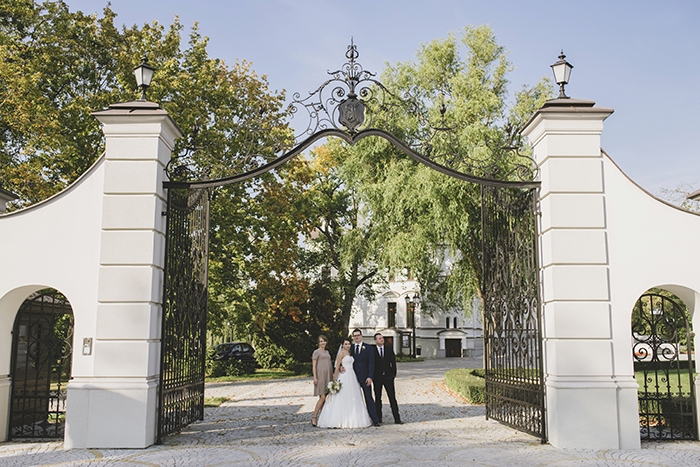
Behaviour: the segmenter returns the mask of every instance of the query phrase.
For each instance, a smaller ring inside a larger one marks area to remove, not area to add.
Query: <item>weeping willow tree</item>
[[[529,180],[533,175],[527,149],[517,132],[527,120],[552,94],[551,82],[544,78],[532,87],[525,86],[513,95],[509,95],[507,75],[513,69],[505,52],[488,26],[466,27],[460,36],[453,35],[421,45],[415,61],[389,65],[382,75],[383,83],[395,99],[412,103],[408,111],[394,113],[377,124],[436,162],[464,173],[503,180]],[[371,221],[370,241],[380,267],[399,272],[408,266],[415,275],[427,300],[422,308],[425,312],[457,306],[469,312],[474,295],[481,297],[481,195],[479,186],[444,175],[407,157],[389,142],[378,138],[363,140],[355,146],[346,148],[340,161],[347,184],[356,186],[362,200],[363,217]]]

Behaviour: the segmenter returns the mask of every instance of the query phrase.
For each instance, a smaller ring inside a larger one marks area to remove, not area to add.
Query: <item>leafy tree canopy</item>
[[[552,95],[551,82],[545,78],[532,87],[524,87],[511,98],[508,94],[507,74],[512,67],[503,48],[497,44],[494,34],[487,26],[465,28],[459,39],[454,35],[422,45],[415,61],[388,65],[381,80],[395,96],[411,96],[418,105],[418,111],[394,115],[387,124],[392,131],[438,162],[469,174],[506,180],[522,177],[522,168],[533,169],[527,159],[528,151],[517,132],[532,113]],[[344,171],[352,173],[365,210],[363,216],[372,222],[372,244],[379,253],[377,260],[380,265],[397,271],[409,266],[415,270],[427,300],[422,308],[427,311],[458,305],[469,311],[474,294],[480,294],[481,274],[481,198],[479,186],[446,176],[408,158],[384,140],[363,141],[348,151]],[[425,117],[431,122],[427,129],[441,128],[449,131],[426,131]]]
[[[103,153],[104,141],[98,122],[89,114],[113,103],[135,100],[138,96],[132,71],[144,55],[158,71],[147,96],[165,108],[188,137],[178,140],[177,153],[191,142],[193,129],[198,127],[197,144],[207,149],[197,154],[199,167],[207,166],[211,177],[229,167],[242,167],[253,162],[242,156],[252,153],[271,158],[282,144],[287,144],[289,132],[283,121],[282,105],[285,95],[270,92],[265,77],[258,77],[247,62],[237,62],[230,67],[223,61],[209,57],[206,50],[208,38],[200,36],[196,23],[191,31],[187,48],[181,49],[182,26],[177,18],[168,28],[156,22],[119,29],[115,26],[116,13],[106,6],[101,17],[71,11],[63,1],[6,0],[0,7],[0,185],[20,195],[22,205],[38,202],[59,191],[85,171]]]
[[[410,266],[417,273],[428,310],[463,304],[466,310],[480,284],[480,194],[478,186],[447,177],[409,159],[384,140],[367,139],[352,147],[334,140],[256,180],[215,189],[212,195],[210,261],[210,330],[217,335],[230,328],[237,338],[286,349],[297,360],[307,359],[320,332],[336,337],[347,331],[352,302],[358,291],[370,295],[388,271]],[[195,144],[200,149],[191,156],[191,167],[197,175],[215,178],[251,168],[273,158],[291,143],[291,134],[284,120],[283,94],[270,92],[265,77],[257,75],[246,61],[231,65],[207,55],[207,40],[194,25],[185,48],[181,44],[183,27],[176,18],[169,27],[158,23],[116,28],[116,13],[107,5],[101,16],[72,12],[63,1],[4,0],[0,12],[0,185],[21,195],[20,206],[37,202],[61,190],[89,168],[104,150],[104,139],[92,111],[138,97],[132,71],[145,54],[157,73],[147,96],[165,108],[187,136],[177,142],[176,154]],[[516,131],[552,92],[546,79],[509,97],[507,75],[512,66],[489,27],[466,27],[458,38],[455,34],[420,46],[416,61],[388,65],[381,79],[394,96],[411,96],[418,111],[395,114],[381,124],[437,161],[464,172],[504,179],[514,178],[519,166],[512,147],[526,153]],[[430,133],[423,124],[426,120],[450,132]]]

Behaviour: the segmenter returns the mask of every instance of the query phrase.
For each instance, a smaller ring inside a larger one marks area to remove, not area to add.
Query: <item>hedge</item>
[[[467,399],[472,404],[483,404],[485,401],[485,380],[483,377],[484,371],[481,369],[454,369],[446,372],[444,376],[445,385],[450,389],[458,393]]]

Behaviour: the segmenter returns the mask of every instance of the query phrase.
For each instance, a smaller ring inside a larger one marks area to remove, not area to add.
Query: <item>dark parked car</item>
[[[234,359],[244,361],[255,361],[253,348],[249,343],[241,342],[229,342],[216,345],[214,348],[215,353],[214,358],[216,360],[221,360]]]

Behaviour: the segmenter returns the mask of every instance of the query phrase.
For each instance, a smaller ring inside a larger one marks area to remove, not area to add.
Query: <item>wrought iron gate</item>
[[[166,435],[177,431],[194,421],[204,419],[204,389],[206,342],[208,229],[209,225],[209,189],[169,189],[168,196],[164,296],[161,349],[161,374],[159,393],[158,442]]]
[[[459,151],[461,144],[446,116],[445,93],[440,93],[441,104],[431,112],[424,108],[426,97],[394,94],[359,64],[357,48],[352,42],[345,55],[348,61],[309,95],[296,93],[288,108],[289,115],[305,115],[310,121],[292,138],[294,147],[288,148],[287,135],[272,144],[273,148],[260,148],[261,138],[253,138],[237,151],[240,173],[218,173],[214,179],[209,167],[204,167],[197,181],[196,162],[189,152],[173,158],[166,168],[169,192],[165,301],[159,438],[202,416],[206,295],[206,211],[201,190],[246,181],[275,169],[324,138],[336,137],[352,145],[369,136],[383,138],[412,159],[450,177],[482,186],[482,287],[485,303],[486,400],[487,416],[545,439],[543,370],[536,242],[535,201],[539,182],[533,181],[534,160],[516,151],[520,144],[513,133],[494,150],[490,162]],[[408,118],[399,132],[405,140],[397,136],[392,122],[396,116]],[[181,324],[186,317],[192,317],[187,325]],[[197,341],[193,349],[183,347]]]
[[[685,310],[671,298],[655,293],[647,293],[638,300],[632,313],[632,326],[635,375],[639,384],[638,398],[641,438],[647,440],[661,440],[698,439],[694,382],[693,335]]]
[[[45,289],[30,296],[21,306],[14,324],[13,332],[11,377],[12,383],[9,438],[13,439],[28,438],[63,438],[65,425],[66,384],[70,378],[73,334],[73,318],[71,306],[63,295],[52,289]]]
[[[537,259],[537,237],[535,213],[537,189],[506,188],[482,185],[482,216],[484,321],[486,395],[486,416],[546,440],[542,348]]]

